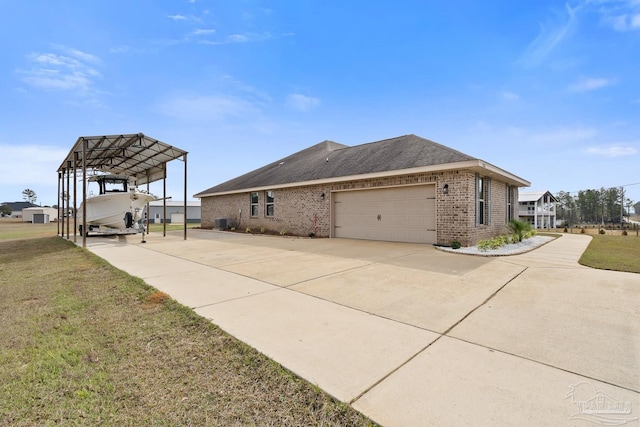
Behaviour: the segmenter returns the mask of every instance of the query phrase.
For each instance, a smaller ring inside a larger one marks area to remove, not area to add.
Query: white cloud
[[[612,79],[602,78],[596,78],[581,76],[577,81],[573,83],[569,86],[569,90],[573,92],[586,92],[595,90],[610,86],[616,83],[616,80]]]
[[[300,94],[295,93],[288,95],[287,100],[287,105],[297,110],[302,111],[308,111],[313,108],[320,104],[320,100],[316,98],[311,97]]]
[[[102,74],[90,64],[97,64],[102,61],[94,55],[83,52],[77,49],[57,45],[54,49],[60,51],[64,54],[50,52],[44,53],[32,53],[26,56],[32,68],[17,71],[24,76],[22,80],[30,86],[47,90],[75,90],[82,94],[90,92],[94,84],[94,80],[100,78]]]
[[[505,101],[514,102],[512,101],[517,101],[520,99],[520,95],[516,93],[508,91],[502,91],[500,95],[503,100]]]
[[[186,20],[187,18],[188,17],[178,14],[174,15],[167,15],[167,18],[172,19],[177,21],[182,20]]]
[[[218,95],[206,96],[186,94],[181,94],[171,98],[164,102],[159,106],[159,111],[164,115],[182,120],[195,121],[214,121],[237,117],[247,118],[260,113],[259,107],[254,103],[240,97],[225,95]]]
[[[546,131],[538,132],[532,132],[530,135],[530,139],[534,144],[539,143],[563,144],[588,141],[597,135],[597,131],[592,128],[568,128],[564,127]]]
[[[614,29],[614,30],[623,32],[628,31],[640,30],[640,2],[636,0],[587,0],[587,4],[594,5],[597,11],[601,16],[602,23]]]
[[[591,147],[586,150],[587,154],[609,157],[614,157],[633,156],[637,154],[638,150],[634,147],[627,145],[608,145],[610,146]]]
[[[543,62],[550,53],[570,35],[576,24],[576,13],[579,7],[573,8],[573,10],[567,3],[565,9],[566,15],[559,16],[558,22],[554,22],[542,24],[538,36],[531,42],[518,62],[522,65],[528,67],[534,67]]]
[[[3,185],[22,185],[47,184],[55,183],[57,178],[56,171],[68,153],[68,149],[56,147],[39,145],[28,145],[0,144],[0,152],[2,152],[2,156],[0,156],[0,168],[3,172],[2,181]]]
[[[191,35],[199,36],[204,35],[208,35],[213,34],[217,31],[214,29],[197,29],[193,31],[192,31]]]
[[[269,33],[245,33],[243,34],[232,34],[227,36],[223,41],[209,42],[205,42],[205,43],[217,45],[222,44],[243,43],[256,42],[260,42],[268,40],[274,37]]]
[[[612,157],[632,156],[638,153],[637,149],[629,145],[611,145],[605,146],[591,147],[586,150],[587,154],[595,155],[599,155],[607,157]]]

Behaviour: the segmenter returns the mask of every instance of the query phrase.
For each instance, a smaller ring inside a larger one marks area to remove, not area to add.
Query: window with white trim
[[[266,191],[265,194],[265,216],[270,217],[274,216],[275,206],[275,192],[273,191]]]
[[[251,206],[251,217],[257,217],[259,214],[259,193],[257,192],[253,192],[252,191],[250,200]]]
[[[491,223],[490,192],[490,178],[480,176],[479,174],[476,174],[476,225],[487,225]]]
[[[476,174],[476,225],[485,224],[485,202],[484,195],[485,197],[484,184],[484,178]]]
[[[513,221],[513,208],[512,204],[513,196],[513,187],[508,184],[506,184],[506,222],[509,223],[512,219]]]

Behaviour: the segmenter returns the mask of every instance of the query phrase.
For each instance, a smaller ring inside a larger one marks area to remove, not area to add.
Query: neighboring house
[[[529,222],[534,229],[547,229],[556,227],[556,209],[557,199],[548,191],[544,192],[524,192],[519,194],[518,201],[519,208],[518,213],[520,220]]]
[[[12,212],[10,217],[15,218],[21,218],[23,209],[34,207],[39,207],[38,205],[30,202],[5,202],[1,204],[4,205],[9,206]]]
[[[531,185],[528,181],[481,160],[415,135],[404,136],[350,147],[331,141],[322,142],[258,169],[203,191],[193,196],[202,199],[202,228],[214,227],[217,219],[228,218],[233,226],[257,230],[261,227],[290,234],[392,241],[449,245],[454,240],[465,246],[475,245],[480,240],[508,232],[507,222],[517,215],[518,188]]]
[[[23,222],[42,223],[57,221],[59,209],[48,207],[30,207],[22,210],[22,218]]]
[[[184,201],[166,201],[166,223],[174,223],[184,224]],[[164,214],[163,200],[155,201],[149,203],[149,223],[162,223],[165,217]],[[201,201],[187,201],[187,223],[200,223],[201,219]]]

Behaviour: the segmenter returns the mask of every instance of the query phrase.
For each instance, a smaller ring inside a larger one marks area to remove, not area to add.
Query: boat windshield
[[[112,192],[127,192],[127,180],[123,179],[107,178],[101,181],[101,193]]]

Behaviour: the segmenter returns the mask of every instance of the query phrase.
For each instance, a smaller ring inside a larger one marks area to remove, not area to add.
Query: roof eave
[[[227,195],[267,190],[318,185],[332,184],[338,182],[380,178],[402,175],[422,173],[426,173],[465,169],[480,173],[491,178],[499,178],[511,185],[519,187],[529,187],[532,183],[480,159],[473,159],[473,160],[412,168],[355,175],[349,175],[329,178],[272,185],[244,188],[234,190],[206,193],[208,192],[197,193],[192,197],[199,198]]]

